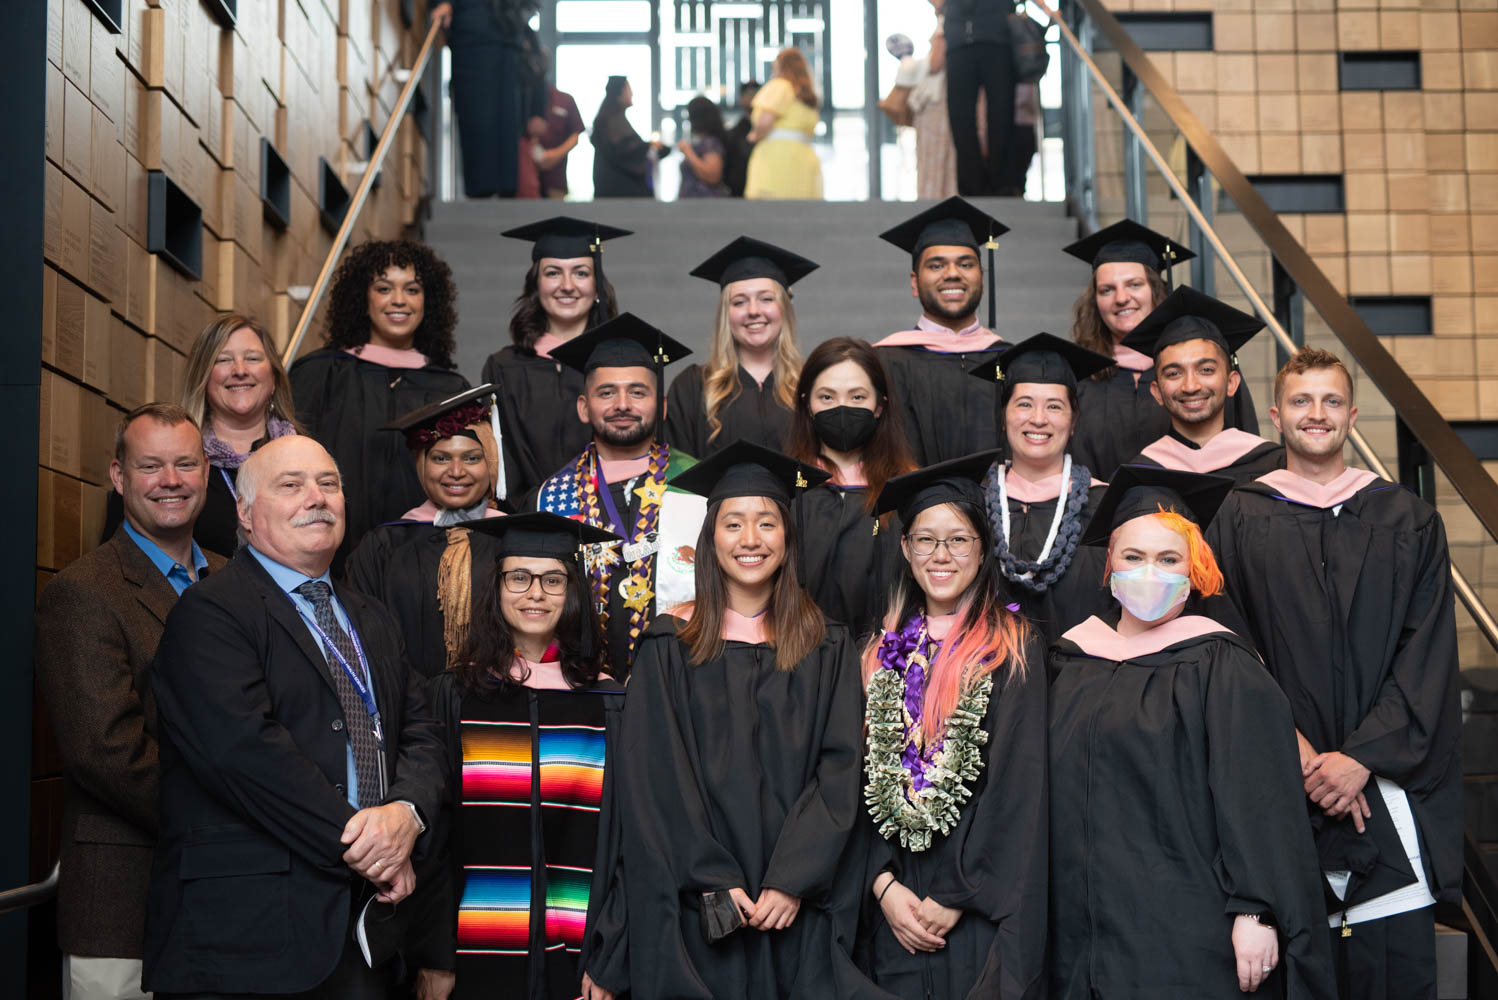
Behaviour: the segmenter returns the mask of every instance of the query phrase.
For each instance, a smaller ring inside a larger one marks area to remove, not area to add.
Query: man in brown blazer
[[[167,616],[183,590],[225,560],[201,551],[192,538],[193,525],[205,499],[207,467],[199,428],[181,407],[157,403],[138,408],[123,419],[117,432],[110,480],[123,499],[126,520],[106,543],[66,567],[42,593],[37,616],[36,668],[64,762],[65,791],[58,912],[59,945],[64,954],[63,993],[65,1000],[141,998],[141,961],[147,889],[158,823],[158,765],[155,706],[148,675]]]

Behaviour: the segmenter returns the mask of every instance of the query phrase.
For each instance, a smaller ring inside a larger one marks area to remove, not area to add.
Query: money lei
[[[988,733],[980,727],[994,686],[991,674],[979,678],[965,689],[946,724],[942,739],[922,747],[922,709],[925,674],[939,644],[927,640],[924,615],[916,615],[898,632],[886,632],[880,648],[881,665],[869,682],[866,719],[868,736],[866,803],[882,837],[889,839],[898,834],[901,846],[915,853],[929,849],[935,831],[945,835],[958,823],[961,806],[972,796],[970,782],[977,778],[983,765],[980,748],[988,742]],[[906,680],[913,680],[921,689],[912,698]]]

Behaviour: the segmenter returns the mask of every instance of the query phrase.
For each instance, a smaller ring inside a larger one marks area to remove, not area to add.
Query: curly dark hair
[[[466,642],[452,669],[462,692],[482,695],[489,692],[512,690],[523,685],[529,673],[515,661],[515,645],[511,628],[503,615],[501,604],[503,558],[496,563],[494,578],[481,589],[476,587],[473,614]],[[573,690],[592,686],[606,671],[603,664],[604,637],[598,618],[593,612],[593,601],[587,578],[582,573],[575,560],[562,560],[568,582],[564,603],[558,622],[554,640],[560,651],[561,672]],[[584,642],[585,633],[591,637],[591,642]]]
[[[427,245],[412,241],[387,241],[371,240],[353,248],[339,266],[335,274],[329,298],[325,345],[331,349],[348,349],[360,347],[370,342],[371,328],[367,295],[370,285],[389,267],[412,268],[424,291],[424,313],[422,322],[415,332],[413,346],[437,366],[450,369],[455,367],[452,359],[458,315],[456,309],[457,290],[449,266]]]
[[[533,354],[536,341],[547,331],[549,322],[539,297],[539,273],[543,260],[537,260],[531,266],[525,276],[522,293],[515,299],[510,322],[510,332],[514,344],[524,352]],[[619,315],[615,289],[604,273],[601,256],[594,256],[594,274],[597,296],[589,310],[587,330]]]

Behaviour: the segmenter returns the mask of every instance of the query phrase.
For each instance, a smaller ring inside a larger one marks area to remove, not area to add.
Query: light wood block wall
[[[412,63],[424,36],[422,3],[412,30],[402,24],[399,0],[240,0],[236,27],[224,29],[201,0],[124,0],[124,30],[114,34],[82,0],[48,0],[48,37],[43,357],[38,569],[43,579],[98,543],[102,531],[115,424],[125,411],[151,400],[177,401],[187,353],[199,332],[221,311],[253,315],[284,345],[300,314],[286,289],[312,283],[333,241],[318,219],[319,157],[331,162],[351,192],[360,178],[348,165],[364,158],[364,120],[382,130],[400,89],[392,70]],[[147,175],[160,169],[203,208],[203,276],[193,281],[147,250]],[[423,138],[408,119],[352,240],[397,237],[415,221],[427,159]],[[261,137],[270,138],[292,175],[290,224],[284,232],[263,221],[259,174]]]

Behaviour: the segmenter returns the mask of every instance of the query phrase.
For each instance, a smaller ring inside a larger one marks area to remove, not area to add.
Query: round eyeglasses
[[[955,535],[945,539],[939,539],[931,535],[921,534],[908,536],[908,542],[913,553],[919,556],[926,557],[934,554],[938,546],[945,546],[950,556],[957,559],[962,559],[972,554],[978,541],[977,537],[965,535]]]
[[[526,570],[518,569],[504,572],[502,576],[505,589],[510,592],[520,594],[528,592],[531,588],[533,581],[539,580],[544,593],[555,596],[564,595],[568,579],[564,573],[552,571],[541,574],[534,574]]]

